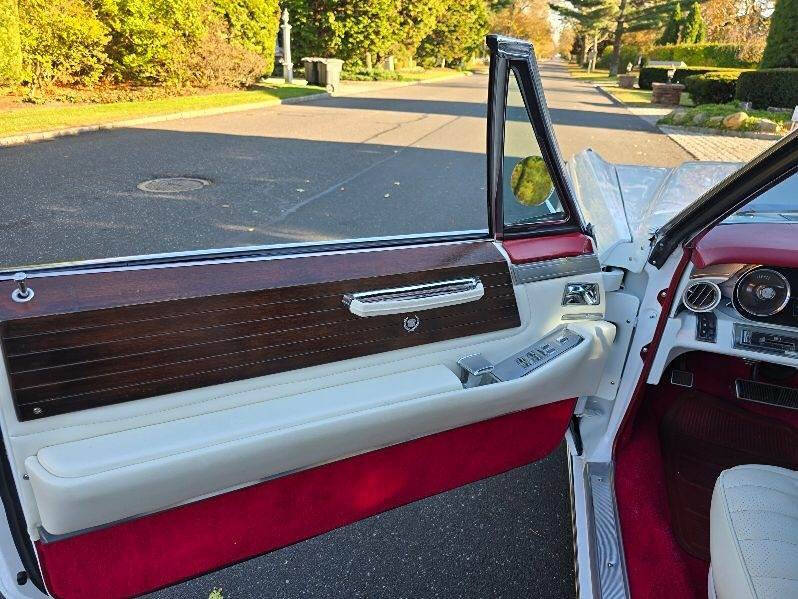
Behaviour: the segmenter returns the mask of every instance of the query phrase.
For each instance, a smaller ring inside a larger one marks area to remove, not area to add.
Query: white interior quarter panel
[[[537,405],[596,392],[616,329],[602,320],[607,302],[602,285],[599,306],[561,306],[566,281],[603,283],[601,272],[539,281],[514,286],[521,322],[518,328],[472,336],[224,384],[22,422],[16,418],[5,370],[0,371],[0,409],[7,447],[31,537],[39,538],[39,525],[57,534],[142,514],[298,469]],[[578,331],[589,341],[521,380],[466,390],[447,390],[458,372],[457,359],[478,352],[496,362],[538,341],[549,332],[565,324]],[[420,395],[380,392],[381,400],[372,405],[359,404],[345,414],[323,415],[324,397],[348,398],[348,390],[367,388],[383,377],[400,377],[415,372],[427,373],[417,381]],[[240,435],[225,423],[241,407],[269,411],[291,404],[292,434],[262,430]],[[94,442],[101,444],[118,434],[150,444],[146,430],[162,431],[164,444],[144,449],[160,452],[153,460],[143,461],[140,447],[125,455],[122,449],[134,445],[120,443],[112,456],[89,456]],[[208,436],[207,427],[183,429],[179,423],[216,421],[218,431],[229,427],[230,438]],[[187,439],[169,439],[172,426],[179,428]],[[260,462],[248,464],[247,451],[259,454]],[[568,314],[576,316],[576,321],[562,320]]]

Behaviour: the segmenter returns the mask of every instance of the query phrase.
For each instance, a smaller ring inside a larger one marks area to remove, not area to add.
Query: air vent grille
[[[716,283],[707,281],[694,281],[689,284],[685,290],[683,296],[683,302],[686,307],[692,311],[697,312],[708,312],[714,309],[720,303],[721,297],[721,293],[720,289]]]

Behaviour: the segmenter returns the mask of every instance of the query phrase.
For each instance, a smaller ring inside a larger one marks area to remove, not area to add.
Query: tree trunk
[[[594,31],[593,35],[592,50],[591,48],[590,59],[589,64],[587,69],[589,73],[594,71],[596,63],[597,57],[598,31]]]
[[[582,37],[582,41],[579,61],[579,65],[585,67],[587,62],[588,40],[588,35],[583,33]]]
[[[622,42],[622,37],[624,29],[624,15],[627,4],[627,0],[621,0],[613,42],[613,51],[610,63],[609,70],[610,77],[611,76],[617,75],[619,71],[620,54]]]

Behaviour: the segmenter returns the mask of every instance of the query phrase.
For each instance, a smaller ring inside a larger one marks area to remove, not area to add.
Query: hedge
[[[23,62],[23,78],[39,86],[51,83],[91,85],[98,81],[109,62],[105,48],[110,38],[107,28],[88,4],[80,0],[63,0],[56,2],[49,0],[19,0],[21,46]]]
[[[709,43],[699,43],[697,44],[674,44],[655,47],[648,54],[648,60],[675,61],[683,61],[689,66],[732,68],[745,68],[757,66],[755,64],[744,60],[740,58],[743,48],[733,44]]]
[[[739,72],[720,71],[697,75],[687,76],[684,82],[686,91],[696,105],[705,104],[723,104],[731,102],[734,99],[737,79],[741,76]]]
[[[21,51],[17,0],[0,0],[0,83],[18,83],[20,79],[22,70],[22,56]]]
[[[639,47],[631,45],[621,45],[620,57],[618,67],[618,71],[621,73],[625,72],[627,65],[630,63],[636,67],[638,58],[643,52]],[[613,51],[613,45],[608,45],[603,50],[596,64],[597,68],[605,69],[609,69]]]
[[[668,81],[668,67],[645,67],[641,69],[639,77],[639,88],[648,90],[652,89],[652,83],[658,82],[663,83]],[[732,72],[738,74],[742,71],[739,69],[727,69],[708,67],[684,67],[676,69],[672,82],[675,83],[684,83],[686,78],[692,75],[699,75],[711,72]]]
[[[766,69],[755,71],[748,71],[741,74],[737,81],[735,95],[736,99],[742,101],[750,101],[753,107],[759,109],[765,109],[771,106],[786,108],[792,108],[798,105],[798,68],[790,69]]]

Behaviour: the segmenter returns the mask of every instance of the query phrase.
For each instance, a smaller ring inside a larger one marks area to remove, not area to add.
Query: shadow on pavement
[[[5,241],[1,267],[176,251],[365,237],[486,229],[485,154],[387,145],[299,140],[268,137],[128,128],[86,134],[1,150],[0,194],[12,200],[0,204],[0,223],[20,223],[4,232]],[[213,183],[195,192],[151,194],[137,189],[137,184],[150,179],[177,176],[200,177]]]

